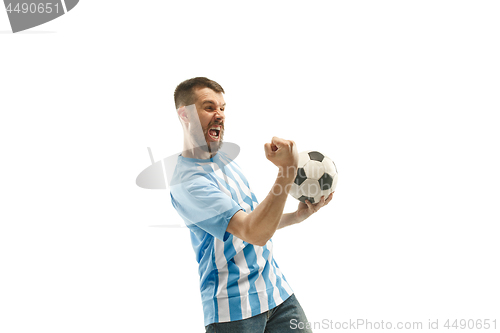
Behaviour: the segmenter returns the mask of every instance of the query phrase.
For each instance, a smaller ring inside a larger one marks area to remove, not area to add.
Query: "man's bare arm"
[[[231,219],[227,228],[228,232],[247,242],[255,245],[264,246],[267,242],[274,234],[281,220],[285,204],[289,190],[283,190],[289,187],[293,180],[278,177],[272,189],[265,199],[250,213],[248,214],[240,210]]]
[[[295,224],[299,223],[310,217],[311,215],[315,213],[320,209],[325,206],[331,201],[333,196],[333,192],[326,198],[323,196],[319,202],[312,205],[307,199],[305,203],[300,202],[296,211],[292,213],[283,214],[280,222],[277,229],[279,229]]]
[[[274,137],[271,143],[265,144],[266,157],[279,168],[279,174],[271,190],[265,199],[249,214],[240,210],[231,218],[226,231],[251,244],[263,246],[274,234],[280,222],[288,194],[292,183],[295,179],[298,161],[298,155],[296,146],[293,141],[284,140]]]

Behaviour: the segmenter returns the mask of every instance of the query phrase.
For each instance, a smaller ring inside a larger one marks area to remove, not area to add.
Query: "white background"
[[[500,331],[499,206],[499,177],[500,5],[495,1],[341,1],[284,2],[99,1],[83,0],[69,13],[49,23],[12,35],[6,12],[0,10],[0,127],[1,151],[0,196],[0,332],[203,332],[203,317],[198,286],[197,267],[187,228],[173,227],[183,223],[171,205],[168,190],[145,190],[135,185],[136,176],[151,163],[146,147],[151,147],[156,160],[180,152],[183,137],[172,100],[176,84],[191,77],[206,76],[220,83],[226,91],[226,140],[242,147],[237,160],[261,202],[270,189],[278,170],[265,159],[263,145],[274,136],[295,140],[300,150],[319,150],[333,159],[339,171],[339,183],[332,203],[302,224],[278,231],[274,237],[275,257],[311,321],[364,319],[374,322],[422,321],[425,329],[430,318],[442,326],[447,319],[496,319]],[[298,202],[290,197],[285,211],[294,211]]]

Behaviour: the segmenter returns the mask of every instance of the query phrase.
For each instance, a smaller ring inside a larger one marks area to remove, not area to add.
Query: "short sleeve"
[[[197,174],[192,176],[188,180],[174,185],[170,188],[172,204],[179,214],[184,220],[188,227],[196,226],[215,237],[223,241],[227,227],[233,215],[243,208],[229,196],[220,190],[215,180],[211,178],[209,174]]]

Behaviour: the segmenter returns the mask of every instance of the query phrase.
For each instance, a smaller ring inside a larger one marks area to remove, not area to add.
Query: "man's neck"
[[[188,148],[184,147],[184,149],[181,155],[186,158],[200,159],[204,160],[213,158],[216,154],[216,152],[210,152],[206,151],[200,147],[190,148]]]

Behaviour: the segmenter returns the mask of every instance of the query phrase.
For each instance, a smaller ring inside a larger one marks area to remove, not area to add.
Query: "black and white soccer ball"
[[[324,195],[326,199],[330,193],[334,191],[337,185],[338,176],[336,166],[332,160],[318,151],[304,151],[299,154],[298,168],[296,177],[290,189],[289,195],[304,203],[307,200],[314,204],[320,201],[322,196]]]

